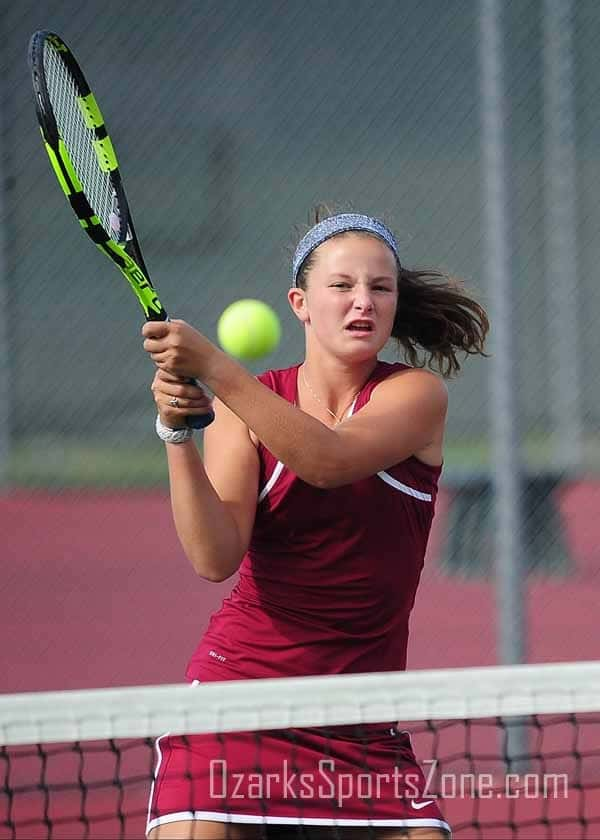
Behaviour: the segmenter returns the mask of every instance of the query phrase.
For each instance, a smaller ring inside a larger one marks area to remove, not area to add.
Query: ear
[[[308,311],[306,299],[306,292],[300,288],[294,287],[288,291],[288,301],[294,314],[304,325],[310,321],[310,317]]]

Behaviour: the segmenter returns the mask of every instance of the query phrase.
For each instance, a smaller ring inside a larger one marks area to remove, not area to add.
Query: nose
[[[354,308],[363,312],[370,312],[373,308],[373,303],[370,290],[364,287],[357,287],[356,289],[354,301]]]

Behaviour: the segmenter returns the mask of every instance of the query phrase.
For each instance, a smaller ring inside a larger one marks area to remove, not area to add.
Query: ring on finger
[[[169,405],[172,407],[177,408],[179,407],[179,401],[177,397],[172,397],[169,401]]]

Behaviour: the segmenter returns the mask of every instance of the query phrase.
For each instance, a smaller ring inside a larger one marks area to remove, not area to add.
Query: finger
[[[168,369],[158,368],[155,374],[155,379],[165,385],[170,384],[191,384],[187,378],[179,376]]]
[[[181,381],[173,380],[168,382],[164,382],[158,385],[158,390],[169,396],[183,397],[189,399],[200,399],[207,398],[206,393],[201,386],[187,382],[182,383]]]
[[[167,347],[166,343],[164,339],[150,338],[146,338],[143,342],[143,349],[150,354],[160,352],[166,351]]]
[[[169,400],[176,399],[181,402],[185,401],[203,404],[209,404],[213,399],[200,389],[180,388],[172,387],[167,388],[155,389],[155,392],[160,399],[165,400]]]
[[[196,411],[199,413],[205,413],[212,408],[212,400],[207,399],[197,400],[177,397],[173,397],[168,399],[163,398],[159,404],[165,411],[174,412],[180,412],[184,414]]]
[[[202,386],[196,378],[179,375],[172,370],[165,368],[157,370],[164,377],[164,381],[176,382],[187,386],[196,387],[202,389]]]
[[[165,321],[147,321],[142,328],[142,335],[146,338],[155,338],[157,339],[166,337],[169,333],[169,322]]]
[[[159,368],[164,369],[169,369],[170,353],[166,350],[159,350],[161,349],[153,350],[145,348],[149,354],[152,360]]]
[[[212,399],[212,395],[209,396],[205,390],[201,386],[187,382],[173,381],[168,382],[161,382],[157,383],[157,390],[169,397],[178,397],[188,399]]]

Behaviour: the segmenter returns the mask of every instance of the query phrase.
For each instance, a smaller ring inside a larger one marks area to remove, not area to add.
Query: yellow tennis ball
[[[224,310],[219,319],[217,328],[218,340],[224,350],[237,358],[250,360],[257,359],[270,353],[277,347],[280,339],[281,329],[278,317],[272,308],[262,301],[253,299],[241,299],[231,304]]]

